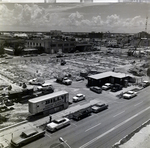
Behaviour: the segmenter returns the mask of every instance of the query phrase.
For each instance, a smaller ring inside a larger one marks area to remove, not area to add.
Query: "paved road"
[[[72,121],[70,126],[60,130],[55,133],[50,134],[52,133],[46,132],[46,133],[45,137],[23,147],[28,148],[41,148],[39,147],[48,148],[66,148],[68,147],[64,144],[60,144],[59,140],[59,137],[63,137],[72,148],[105,148],[109,148],[115,143],[135,129],[148,119],[150,119],[150,106],[149,91],[148,93],[149,88],[146,88],[139,93],[138,96],[130,100],[127,100],[121,99],[115,102],[110,104],[109,109],[97,114],[93,114],[93,115],[78,122]]]

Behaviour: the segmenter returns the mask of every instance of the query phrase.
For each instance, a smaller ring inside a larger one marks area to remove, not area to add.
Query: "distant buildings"
[[[69,52],[75,48],[76,44],[76,42],[74,41],[64,41],[60,40],[48,39],[42,39],[44,40],[38,39],[35,39],[31,40],[27,40],[26,46],[29,48],[30,47],[44,47],[46,53],[52,53],[50,54],[56,53],[61,50],[61,51],[65,53]]]
[[[118,2],[150,2],[150,0],[118,0]]]

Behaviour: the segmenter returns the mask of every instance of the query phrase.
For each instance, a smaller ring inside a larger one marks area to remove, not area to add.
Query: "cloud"
[[[114,15],[107,16],[106,23],[105,21],[106,25],[111,26],[121,25],[119,24],[120,22],[120,17],[116,14],[112,14]]]
[[[97,15],[97,13],[93,13],[89,15],[87,14],[91,12],[83,13],[82,13],[78,11],[72,12],[73,11],[66,12],[68,11],[64,11],[62,6],[56,9],[60,9],[63,11],[54,11],[54,8],[50,5],[46,7],[45,8],[39,5],[35,4],[14,4],[14,5],[13,9],[9,9],[5,4],[1,4],[0,7],[0,25],[6,28],[7,26],[18,27],[22,27],[26,26],[27,28],[31,27],[32,28],[36,27],[37,28],[46,28],[44,29],[50,30],[51,28],[55,28],[55,29],[63,27],[64,28],[74,28],[78,29],[82,32],[82,29],[89,31],[96,29],[99,31],[107,30],[111,31],[112,30],[126,30],[123,28],[135,28],[135,26],[138,28],[143,27],[144,31],[145,19],[138,15],[131,18],[124,18],[121,16],[117,14],[112,14],[107,16]],[[104,30],[99,30],[102,29]]]
[[[1,6],[0,4],[0,25],[4,25],[5,26],[9,24],[12,25],[13,23],[13,11],[8,9],[6,5],[2,4]]]
[[[103,20],[102,20],[101,16],[97,15],[99,16],[94,16],[92,17],[92,21],[93,25],[99,26],[100,24],[100,26],[104,24]]]
[[[68,18],[71,25],[79,26],[81,23],[80,23],[84,18],[83,14],[82,16],[77,10],[77,12],[70,14]]]

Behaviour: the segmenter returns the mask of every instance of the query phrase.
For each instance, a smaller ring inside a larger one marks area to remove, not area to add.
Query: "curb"
[[[119,148],[119,146],[120,146],[128,141],[137,133],[144,127],[146,127],[149,123],[150,125],[150,119],[145,122],[140,126],[136,129],[134,130],[129,134],[124,137],[118,142],[113,145],[112,148]]]
[[[8,129],[12,128],[17,126],[28,122],[26,119],[25,121],[23,121],[13,125],[0,129],[0,133],[1,132]]]

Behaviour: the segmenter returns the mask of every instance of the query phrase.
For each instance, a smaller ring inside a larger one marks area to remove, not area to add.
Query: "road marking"
[[[73,89],[74,92],[79,91],[79,89]]]
[[[51,136],[47,134],[44,135],[47,135],[50,139],[51,137]]]
[[[78,126],[74,123],[70,123],[73,124],[74,126]]]
[[[121,114],[125,112],[126,111],[123,111],[119,113],[112,117],[116,117]]]
[[[133,106],[138,106],[140,104],[144,102],[142,101],[138,103]]]
[[[100,125],[101,123],[98,124],[90,128],[85,131],[86,132]]]
[[[118,128],[127,122],[131,120],[144,112],[150,109],[150,105],[149,107],[143,110],[137,114],[136,114],[128,119],[117,125],[111,129],[100,135],[96,137],[90,141],[79,147],[80,148],[84,148],[90,145],[96,141],[109,133]]]

